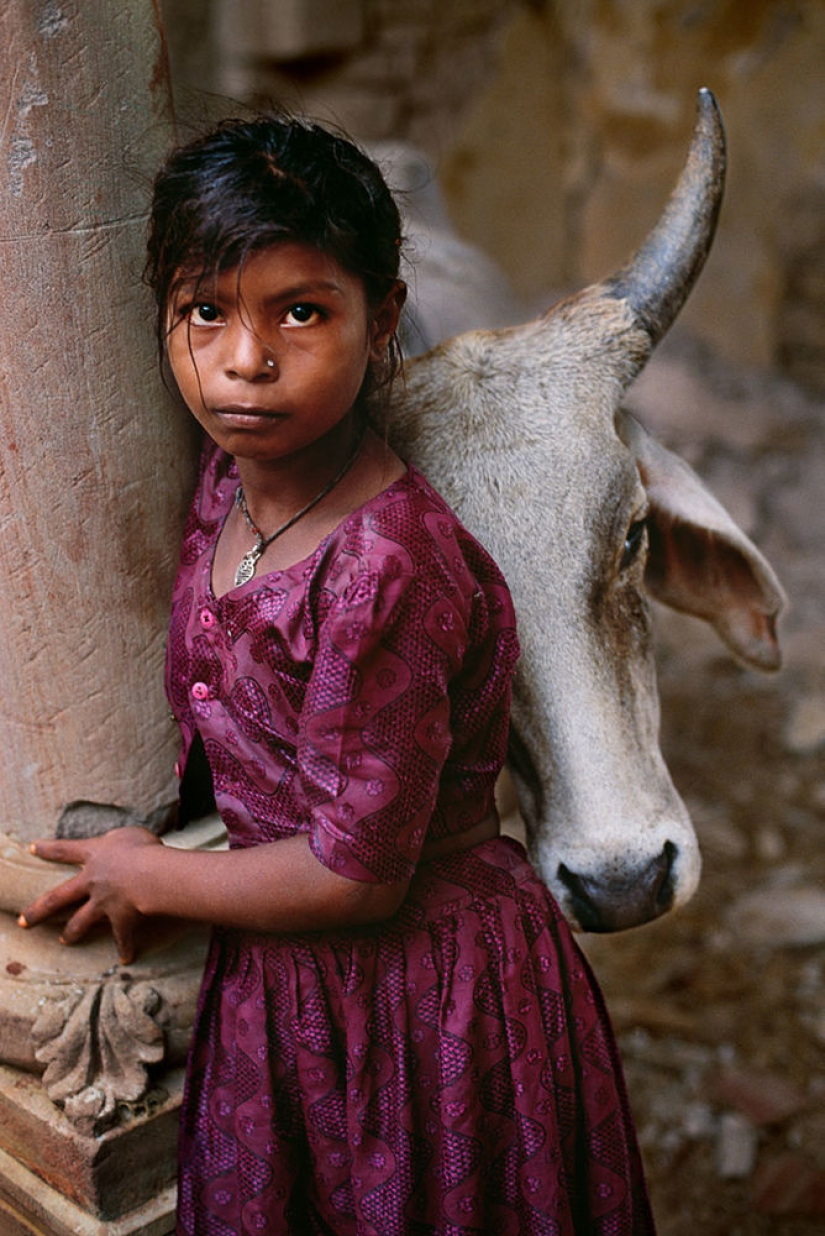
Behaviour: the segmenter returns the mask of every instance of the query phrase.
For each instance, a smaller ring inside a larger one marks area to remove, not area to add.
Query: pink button
[[[205,608],[200,611],[199,616],[200,623],[203,628],[208,630],[214,627],[216,619],[214,614],[209,609]]]
[[[191,693],[194,698],[199,701],[206,700],[209,696],[209,687],[204,683],[199,681],[192,684]]]

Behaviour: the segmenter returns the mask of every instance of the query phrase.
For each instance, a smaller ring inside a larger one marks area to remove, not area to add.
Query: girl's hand
[[[149,830],[138,827],[123,827],[100,837],[80,840],[45,840],[34,843],[30,849],[38,858],[81,866],[78,874],[38,897],[19,917],[18,922],[23,927],[34,926],[80,903],[68,919],[61,936],[62,943],[73,944],[82,939],[93,926],[104,920],[109,921],[121,964],[130,964],[136,956],[135,937],[143,916],[137,909],[129,889],[135,848],[162,845],[160,839]]]

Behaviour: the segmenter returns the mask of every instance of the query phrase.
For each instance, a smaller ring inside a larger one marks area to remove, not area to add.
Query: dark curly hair
[[[154,295],[157,314],[156,328],[160,355],[164,353],[167,308],[183,275],[205,278],[242,264],[248,254],[285,240],[307,243],[335,259],[343,269],[362,280],[370,307],[378,308],[399,278],[401,226],[398,208],[376,164],[352,142],[315,123],[294,117],[262,116],[252,120],[228,119],[204,136],[172,151],[155,178],[144,277]],[[384,379],[392,378],[400,363],[398,342],[393,338]]]

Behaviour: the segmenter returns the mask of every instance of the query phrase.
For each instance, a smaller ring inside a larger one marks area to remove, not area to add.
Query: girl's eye
[[[296,325],[301,326],[313,324],[318,321],[321,315],[320,311],[317,306],[309,303],[299,303],[290,307],[285,316],[285,323],[288,325]]]
[[[636,559],[647,542],[647,519],[639,519],[632,522],[628,528],[623,548],[620,566],[621,571],[627,570]]]
[[[220,312],[215,305],[208,303],[193,304],[189,308],[186,315],[194,325],[212,325],[220,319]]]

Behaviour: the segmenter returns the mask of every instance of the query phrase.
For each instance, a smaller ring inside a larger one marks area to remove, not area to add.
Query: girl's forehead
[[[354,283],[363,284],[363,279],[342,267],[333,255],[307,242],[291,239],[286,239],[250,249],[241,256],[234,254],[211,263],[204,255],[194,255],[177,270],[175,280],[176,287],[196,285],[201,288],[219,285],[236,285],[263,280],[272,282],[289,281],[297,277],[318,279],[344,285]]]

